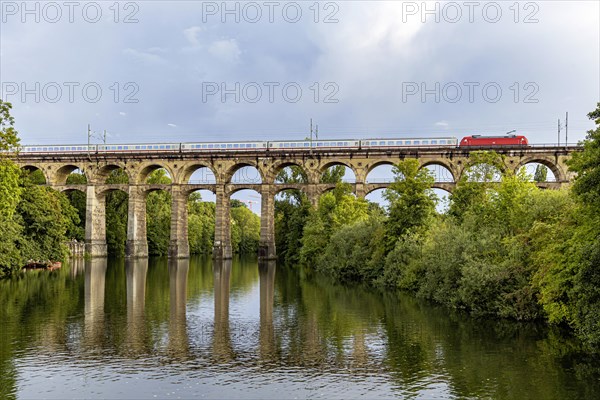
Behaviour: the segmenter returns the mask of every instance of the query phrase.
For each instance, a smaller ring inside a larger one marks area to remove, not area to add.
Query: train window
[[[253,144],[253,147],[256,148],[258,146],[255,144]]]
[[[440,139],[439,144],[446,144],[446,140],[441,140]]]
[[[232,144],[227,144],[227,148],[232,148],[233,147]]]
[[[414,145],[419,145],[420,143],[420,141],[416,140],[414,141],[413,142]]]
[[[233,148],[239,148],[239,144],[235,144],[234,143]]]
[[[42,151],[46,151],[49,149],[47,148],[43,148]]]
[[[429,141],[425,140],[421,143],[425,145],[429,144]]]
[[[431,140],[431,144],[434,145],[436,145],[437,144],[437,140]]]
[[[379,145],[385,145],[385,141],[381,141],[380,140]]]
[[[310,143],[306,143],[305,141],[304,146],[305,147],[309,147]]]

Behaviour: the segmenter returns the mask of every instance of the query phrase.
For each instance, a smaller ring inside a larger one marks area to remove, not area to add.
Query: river
[[[129,261],[114,259],[74,260],[53,272],[30,272],[0,283],[0,398],[173,398],[372,398],[449,399],[478,398],[511,399],[600,399],[600,360],[579,351],[577,343],[561,332],[538,324],[476,319],[402,295],[336,284],[325,277],[297,269],[283,268],[271,263],[259,266],[255,259],[240,259],[213,265],[212,260],[198,257],[187,260],[169,261],[163,258]]]

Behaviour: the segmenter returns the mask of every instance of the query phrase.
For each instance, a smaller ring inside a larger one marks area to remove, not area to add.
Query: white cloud
[[[201,32],[205,31],[205,27],[193,26],[192,27],[188,28],[183,31],[183,33],[189,44],[195,47],[199,46],[202,44],[201,43],[198,36]]]
[[[178,126],[176,124],[168,123],[167,125],[174,128]]]
[[[440,121],[435,123],[435,126],[443,127],[447,127],[449,126],[448,122],[444,121]]]
[[[119,112],[119,115],[124,116],[128,115],[124,112]]]
[[[129,48],[125,48],[122,53],[136,60],[145,64],[163,64],[167,61],[162,57],[150,51],[140,51],[135,49]]]
[[[218,40],[211,43],[208,49],[209,53],[215,57],[223,61],[228,62],[234,62],[238,60],[241,54],[241,51],[237,42],[235,39],[225,39],[221,40]]]

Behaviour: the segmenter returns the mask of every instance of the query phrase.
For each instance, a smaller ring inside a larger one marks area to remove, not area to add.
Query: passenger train
[[[254,151],[258,150],[273,151],[285,151],[343,149],[369,149],[426,147],[457,147],[480,146],[484,147],[495,146],[525,146],[529,143],[524,136],[511,135],[494,137],[488,136],[473,135],[464,138],[460,141],[455,137],[419,138],[397,138],[349,139],[323,140],[268,141],[228,142],[178,143],[135,144],[105,144],[83,145],[37,145],[23,146],[19,149],[21,153],[81,153],[144,152],[183,152],[238,151]]]

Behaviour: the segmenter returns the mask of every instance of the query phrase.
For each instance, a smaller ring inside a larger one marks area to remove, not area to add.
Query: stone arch
[[[30,173],[37,171],[41,172],[44,178],[45,182],[45,184],[47,184],[51,183],[49,172],[45,168],[31,164],[21,165],[20,168],[21,170]]]
[[[244,168],[249,167],[253,168],[257,171],[260,182],[255,181],[257,177],[253,176],[246,177],[251,181],[246,183],[253,184],[258,184],[266,182],[265,176],[258,163],[250,162],[241,162],[235,164],[228,168],[225,174],[225,183],[232,183],[236,184],[233,179],[237,172]]]
[[[88,175],[86,174],[85,169],[79,166],[72,164],[64,165],[55,171],[54,176],[54,183],[58,185],[66,185],[67,183],[68,176],[75,171],[78,170],[85,176],[86,182],[89,181]]]
[[[128,179],[128,183],[135,182],[132,176],[131,171],[127,169],[125,165],[114,163],[116,164],[108,164],[98,168],[93,179],[97,182],[102,184],[106,183],[106,179],[109,177],[110,173],[116,170],[122,170],[126,174]]]
[[[354,176],[353,181],[351,178],[350,182],[346,181],[342,182],[353,183],[357,181],[360,176],[356,168],[350,163],[346,161],[340,160],[329,160],[320,166],[319,171],[319,182],[323,173],[331,167],[338,165],[342,165],[351,171]]]
[[[128,195],[129,196],[128,190],[128,185],[126,184],[121,184],[123,185],[117,184],[119,185],[113,185],[106,187],[99,187],[96,191],[96,196],[99,198],[104,197],[108,194],[112,192],[122,192]]]
[[[463,164],[462,169],[459,176],[458,175],[458,180],[461,180],[470,170],[472,168],[478,165],[489,165],[495,169],[496,169],[499,176],[494,178],[494,182],[500,181],[503,175],[507,172],[507,168],[505,164],[497,165],[493,165],[484,163],[472,162],[470,161]]]
[[[153,185],[144,189],[141,193],[146,197],[151,193],[159,191],[164,191],[170,193],[172,192],[171,187],[171,185],[163,184],[156,184],[158,185]]]
[[[87,192],[83,188],[74,186],[65,186],[60,188],[60,192],[67,194],[75,192],[79,192],[84,194]]]
[[[298,167],[301,169],[304,180],[305,178],[305,183],[312,183],[312,177],[308,170],[300,162],[292,161],[284,161],[273,165],[271,175],[269,181],[277,185],[282,183],[276,182],[277,175],[284,169],[293,166]]]
[[[381,169],[381,167],[390,167],[392,168],[397,164],[390,160],[381,160],[369,165],[366,170],[365,183],[370,184],[374,184],[380,182],[385,182],[387,183],[394,181],[393,173],[390,168],[390,176],[385,178],[375,178],[371,175],[376,172],[377,169]]]
[[[450,180],[438,180],[438,177],[436,177],[436,182],[456,182],[458,174],[452,164],[444,160],[428,160],[421,163],[420,169],[434,166],[441,167],[450,174],[449,178]]]
[[[520,169],[528,164],[537,163],[548,167],[553,174],[557,182],[563,181],[567,180],[565,172],[555,160],[551,158],[538,155],[533,155],[522,158],[517,165],[515,171],[519,171]]]
[[[159,163],[147,163],[149,164],[142,165],[138,168],[138,172],[136,178],[133,182],[135,183],[142,184],[146,183],[146,180],[150,174],[159,169],[164,169],[173,183],[174,176],[175,176],[173,171],[171,167],[167,165],[163,165]]]
[[[375,169],[381,166],[386,165],[394,166],[398,164],[398,160],[394,161],[395,160],[389,160],[385,159],[387,160],[378,160],[366,166],[365,173],[367,174],[364,176],[368,177],[369,174]]]
[[[218,183],[218,179],[214,167],[211,163],[207,162],[193,162],[185,165],[179,169],[179,173],[177,175],[174,179],[174,182],[181,184],[188,184],[192,176],[196,172],[202,169],[206,168],[215,178],[215,182]],[[203,182],[199,182],[202,184]]]
[[[190,185],[190,187],[186,188],[181,188],[184,190],[184,194],[187,198],[188,197],[195,192],[202,191],[208,191],[212,193],[214,195],[216,195],[216,189],[215,185],[209,184],[206,185]]]

